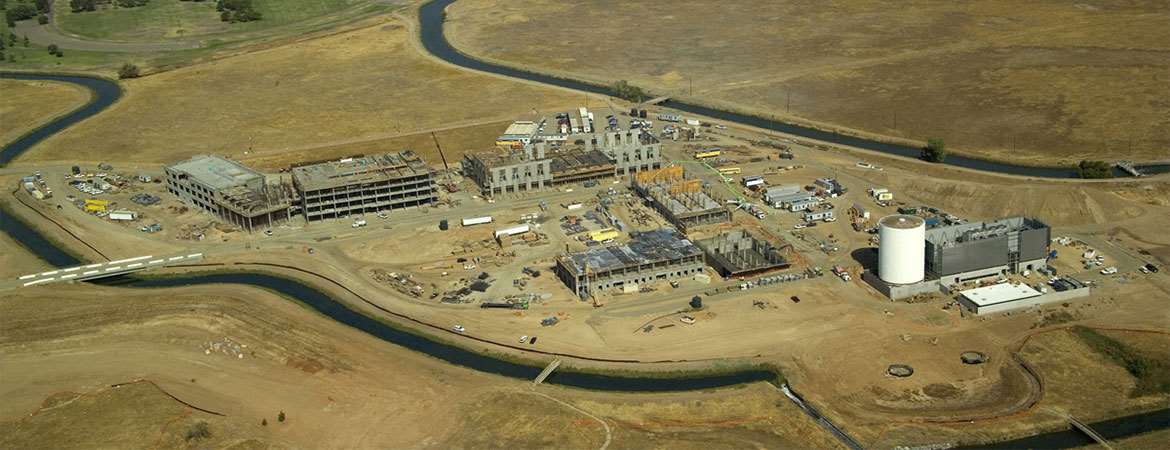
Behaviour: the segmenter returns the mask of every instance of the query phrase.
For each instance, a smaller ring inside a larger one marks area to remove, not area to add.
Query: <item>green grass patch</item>
[[[205,1],[153,0],[144,6],[133,8],[103,8],[93,12],[74,13],[68,9],[68,0],[57,0],[59,13],[56,19],[58,26],[67,32],[86,37],[105,40],[140,42],[190,38],[230,33],[249,32],[290,24],[329,15],[359,4],[366,3],[366,0],[253,0],[254,7],[262,16],[261,20],[241,23],[222,22],[214,0]]]
[[[1136,379],[1136,385],[1130,396],[1137,397],[1149,395],[1170,393],[1170,362],[1160,359],[1153,358],[1115,339],[1083,326],[1075,326],[1071,329],[1075,335],[1091,348],[1125,369]]]

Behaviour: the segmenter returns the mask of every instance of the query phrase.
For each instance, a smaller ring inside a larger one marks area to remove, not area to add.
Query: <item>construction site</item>
[[[686,177],[684,169],[680,166],[672,166],[661,169],[642,172],[635,174],[632,186],[636,193],[644,199],[657,211],[679,230],[686,233],[688,228],[723,223],[731,221],[731,210],[714,198],[702,179]]]
[[[703,251],[673,230],[659,230],[646,232],[633,233],[628,244],[567,254],[557,258],[555,270],[558,276],[570,290],[583,299],[609,289],[620,289],[626,292],[638,292],[640,284],[690,277],[703,272]]]
[[[752,276],[767,272],[789,268],[791,264],[788,259],[794,250],[790,244],[770,241],[753,236],[744,230],[731,230],[706,239],[696,241],[697,245],[707,254],[707,263],[725,278]]]

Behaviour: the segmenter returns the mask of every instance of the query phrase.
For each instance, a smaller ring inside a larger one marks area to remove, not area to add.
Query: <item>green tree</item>
[[[73,12],[94,11],[96,10],[96,0],[69,0],[70,7]]]
[[[948,154],[943,139],[931,138],[928,141],[926,146],[922,150],[922,160],[939,163],[944,162]]]
[[[47,48],[48,53],[53,54],[55,54],[58,50],[58,46],[55,44],[49,44]]]
[[[1078,175],[1082,178],[1090,179],[1113,178],[1112,165],[1104,161],[1094,160],[1082,160],[1078,165]]]
[[[30,41],[26,34],[23,38],[23,47],[28,48],[30,45]]]
[[[35,0],[34,4],[36,8],[39,12],[46,13],[50,11],[52,0]]]
[[[49,17],[45,14],[42,14],[38,15],[37,20],[39,24],[44,25],[49,23]]]
[[[611,87],[617,97],[633,102],[641,102],[649,99],[649,95],[641,88],[630,84],[625,80],[621,80],[614,83]]]
[[[267,426],[268,422],[267,422],[266,418],[263,418],[261,424],[263,426]]]
[[[28,4],[18,4],[8,8],[5,12],[5,16],[10,28],[15,26],[16,21],[24,20],[36,17],[38,14],[37,8],[32,5]]]
[[[282,411],[280,411],[277,417],[279,422],[284,422],[286,418],[285,413]]]
[[[136,78],[140,76],[139,69],[137,66],[131,63],[127,62],[119,69],[119,78],[122,79]]]

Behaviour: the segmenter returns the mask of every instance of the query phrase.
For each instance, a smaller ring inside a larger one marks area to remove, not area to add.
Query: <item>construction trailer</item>
[[[766,203],[774,205],[782,202],[782,200],[791,196],[802,193],[802,188],[798,185],[785,185],[781,186],[773,186],[764,191],[763,196]]]
[[[711,196],[700,180],[687,178],[681,166],[672,166],[662,169],[638,173],[631,182],[634,190],[668,221],[684,233],[691,227],[727,222],[731,222],[731,210],[725,205]]]
[[[624,245],[591,249],[583,252],[569,253],[557,257],[554,270],[557,275],[574,294],[584,299],[610,289],[622,289],[630,285],[640,285],[661,280],[669,280],[693,276],[702,272],[704,267],[704,251],[673,230],[662,229],[646,232],[632,233],[630,242]]]
[[[808,211],[803,214],[803,220],[806,222],[810,222],[830,220],[835,218],[833,209],[823,209],[818,211]]]
[[[707,264],[714,268],[724,277],[748,276],[770,271],[785,269],[791,266],[787,258],[792,250],[791,245],[785,242],[776,242],[756,237],[743,230],[732,230],[695,243],[705,252]]]

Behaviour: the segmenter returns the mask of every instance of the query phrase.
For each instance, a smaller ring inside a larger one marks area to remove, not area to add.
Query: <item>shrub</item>
[[[137,66],[131,63],[124,63],[122,67],[119,70],[119,78],[122,79],[136,78],[140,76],[139,69]]]
[[[208,423],[204,421],[198,421],[188,430],[185,437],[187,441],[207,439],[212,435],[209,429]]]

